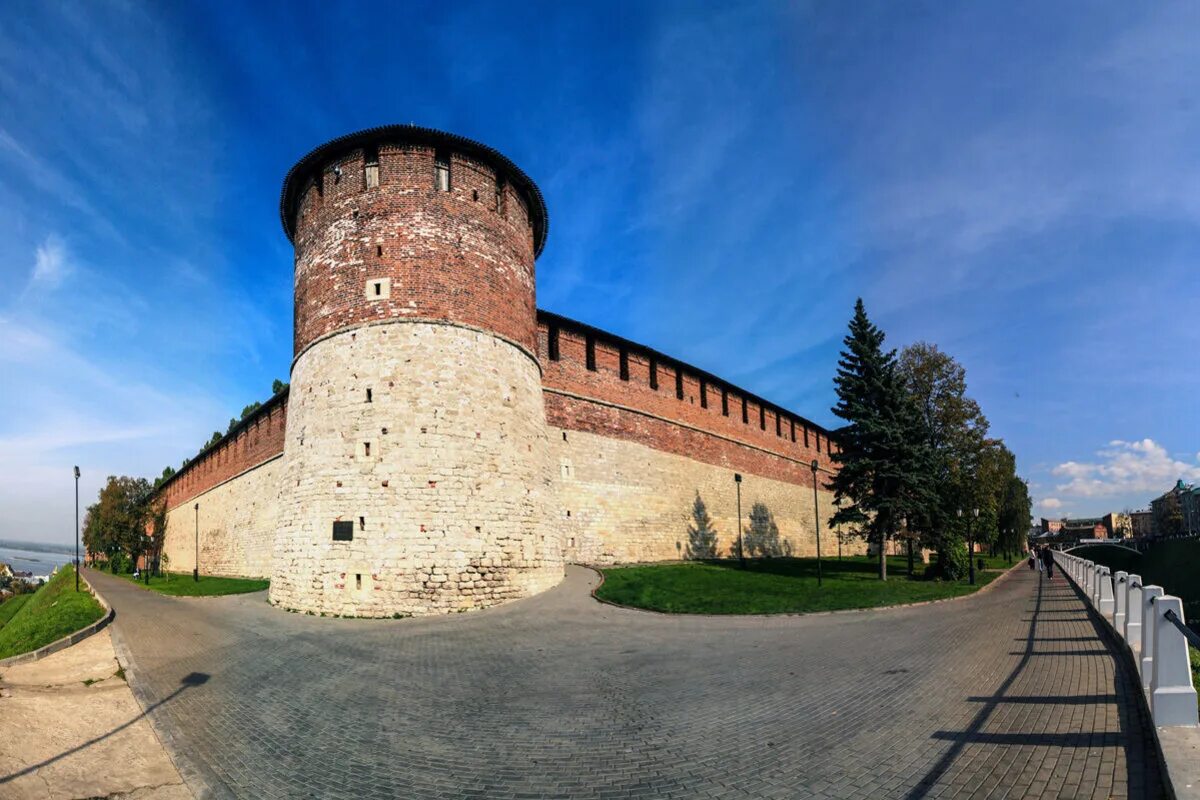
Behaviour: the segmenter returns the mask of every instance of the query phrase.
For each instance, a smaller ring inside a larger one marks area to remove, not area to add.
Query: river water
[[[55,568],[70,563],[73,559],[73,555],[64,553],[31,551],[0,546],[0,563],[6,563],[16,572],[32,572],[35,577],[48,577]]]

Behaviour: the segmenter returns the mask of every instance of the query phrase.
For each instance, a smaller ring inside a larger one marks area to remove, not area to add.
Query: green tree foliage
[[[83,529],[83,539],[89,552],[102,555],[111,564],[117,564],[127,558],[133,562],[149,548],[151,541],[147,535],[147,524],[150,520],[150,500],[153,490],[149,482],[141,478],[109,476],[106,485],[100,490],[98,501],[87,508]]]
[[[830,526],[848,524],[878,546],[880,580],[886,580],[886,544],[895,534],[903,517],[916,517],[926,512],[932,501],[932,463],[927,435],[918,409],[898,374],[895,351],[883,351],[884,333],[870,321],[859,298],[844,343],[835,380],[838,402],[832,411],[848,423],[838,431],[840,469],[828,485],[835,493],[835,501],[845,501],[830,521]]]
[[[277,378],[273,381],[272,388],[272,395],[277,395],[289,387],[289,383],[284,382]]]
[[[999,515],[999,535],[997,546],[1005,554],[1023,553],[1030,523],[1032,505],[1027,483],[1016,474],[1008,476]]]
[[[156,489],[172,477],[177,472],[174,468],[168,465],[168,466],[164,468],[160,476],[155,478],[152,489]]]
[[[241,413],[240,419],[244,420],[252,414],[262,407],[262,403],[256,401],[244,407]]]
[[[697,491],[692,507],[692,522],[688,527],[688,541],[685,552],[685,557],[689,559],[711,559],[717,556],[717,533],[705,504]]]
[[[791,555],[791,545],[785,541],[781,542],[778,526],[768,507],[763,502],[754,502],[749,514],[749,522],[744,533],[744,546],[748,557],[782,557]]]
[[[934,475],[934,501],[918,521],[924,544],[939,552],[937,564],[943,578],[957,579],[958,561],[950,552],[960,547],[969,534],[975,542],[1013,550],[1019,549],[1028,528],[1029,501],[1027,486],[1017,477],[1015,458],[1001,440],[988,437],[989,425],[977,402],[968,396],[965,369],[935,345],[920,342],[903,349],[899,358],[899,370],[906,388],[920,410],[925,433],[931,451]],[[971,512],[979,510],[978,518]]]
[[[935,345],[920,341],[903,349],[898,360],[898,369],[906,389],[918,408],[930,454],[934,480],[931,504],[910,523],[922,535],[922,544],[938,552],[938,564],[948,579],[958,579],[955,567],[960,560],[965,565],[965,550],[963,560],[952,557],[951,551],[961,546],[966,534],[966,523],[958,518],[956,511],[964,506],[967,487],[989,426],[978,404],[966,394],[965,369]]]

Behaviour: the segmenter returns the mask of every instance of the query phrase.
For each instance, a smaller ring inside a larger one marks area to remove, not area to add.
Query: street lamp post
[[[75,521],[76,525],[75,558],[74,570],[75,572],[75,591],[79,592],[79,572],[80,568],[79,549],[79,481],[81,474],[79,467],[75,465],[74,469],[75,487]]]
[[[813,459],[810,466],[812,470],[813,478],[814,512],[814,521],[816,537],[817,569],[818,587],[822,587],[822,572],[820,528],[818,494],[818,473],[819,465],[818,460]]]
[[[738,550],[740,566],[744,570],[746,565],[744,552],[742,531],[741,518],[741,502],[740,485],[742,481],[742,477],[739,473],[735,473],[734,477],[737,494],[737,520],[738,542]]]
[[[195,563],[193,573],[194,581],[198,583],[198,569],[199,559],[198,536],[198,516],[199,504],[198,502],[194,505],[195,517]]]
[[[843,537],[839,524],[838,529],[834,532],[837,539],[838,547],[838,557],[839,563],[842,559],[842,541]],[[836,513],[840,513],[841,507],[841,501],[840,497],[835,499],[835,505],[837,509]]]
[[[974,548],[973,531],[972,518],[977,519],[979,515],[979,510],[977,507],[972,509],[972,515],[967,518],[968,532],[969,581],[971,585],[975,585],[975,571]],[[958,508],[957,515],[959,518],[963,518],[963,510]]]

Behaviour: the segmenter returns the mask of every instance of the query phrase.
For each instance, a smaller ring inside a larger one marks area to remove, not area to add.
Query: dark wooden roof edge
[[[675,367],[704,380],[708,385],[718,387],[791,419],[812,430],[819,431],[837,442],[837,433],[783,407],[699,368],[644,345],[576,320],[542,309],[537,309],[538,321],[564,329],[569,329],[593,335],[599,341],[614,345],[629,352],[639,353],[652,358],[659,364]]]
[[[156,494],[160,493],[178,478],[187,472],[211,453],[216,451],[225,444],[234,440],[244,430],[285,402],[289,394],[290,386],[288,386],[264,402],[259,408],[243,419],[239,420],[235,426],[215,442],[207,446],[189,460],[170,477],[164,481],[154,490]]]
[[[289,241],[293,240],[295,217],[307,177],[327,162],[366,145],[396,143],[441,146],[478,158],[503,172],[508,181],[522,191],[529,203],[534,235],[535,258],[541,255],[548,233],[548,213],[542,193],[533,180],[512,161],[494,148],[468,138],[434,129],[408,124],[394,124],[370,128],[347,134],[324,143],[303,156],[287,173],[282,186],[280,198],[280,214],[282,225]]]

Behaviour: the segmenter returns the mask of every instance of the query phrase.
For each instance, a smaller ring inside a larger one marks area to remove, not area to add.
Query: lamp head
[[[961,508],[957,510],[956,515],[957,517],[961,518],[963,515],[963,511]]]
[[[199,507],[199,503],[197,501],[194,506],[194,510],[198,511]]]
[[[80,468],[76,465],[73,470],[75,479],[79,479],[81,476]]]
[[[810,465],[812,470],[815,472],[819,469],[819,463],[817,459],[813,459]]]
[[[734,475],[734,479],[736,483],[741,483],[742,481],[742,477],[740,473],[735,473]]]
[[[980,511],[978,508],[974,508],[972,512],[974,517],[978,518]]]

